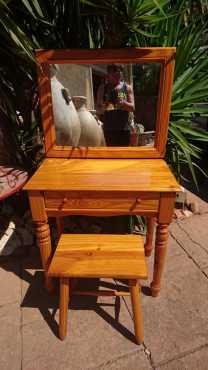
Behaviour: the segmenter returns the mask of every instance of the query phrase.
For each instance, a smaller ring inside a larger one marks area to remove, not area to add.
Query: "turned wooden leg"
[[[156,218],[154,217],[147,217],[147,229],[146,242],[144,246],[145,250],[145,256],[149,257],[151,255],[153,247],[153,237],[154,231],[156,220]]]
[[[45,276],[45,284],[46,288],[49,292],[53,292],[53,287],[52,280],[47,274],[48,265],[49,265],[52,252],[51,246],[50,231],[47,221],[43,221],[41,222],[36,222],[36,229],[37,241],[40,249],[41,257],[42,262]]]
[[[166,253],[167,252],[168,232],[168,224],[163,224],[159,223],[157,227],[156,233],[155,254],[154,265],[154,269],[153,280],[151,284],[151,288],[152,296],[154,297],[158,296],[160,291],[162,274],[164,269]]]
[[[131,296],[132,310],[133,311],[134,323],[135,335],[137,343],[139,344],[143,343],[144,339],[144,335],[142,318],[141,305],[140,288],[139,284],[137,280],[129,280],[129,288]]]
[[[56,223],[57,229],[58,237],[59,239],[62,233],[63,233],[64,227],[64,218],[62,217],[56,217]]]
[[[59,312],[59,336],[61,340],[64,340],[65,336],[66,338],[67,328],[67,321],[68,313],[69,293],[69,279],[67,278],[60,278],[60,293]]]

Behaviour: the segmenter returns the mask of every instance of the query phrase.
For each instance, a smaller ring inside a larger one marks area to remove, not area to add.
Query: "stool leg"
[[[65,337],[67,332],[67,322],[68,312],[69,292],[69,279],[67,278],[60,278],[60,292],[59,311],[59,336],[61,340],[64,340]]]
[[[131,298],[133,315],[134,319],[134,323],[135,335],[137,343],[139,344],[143,343],[144,339],[143,324],[142,320],[141,305],[140,288],[139,284],[137,280],[129,280],[129,286]]]

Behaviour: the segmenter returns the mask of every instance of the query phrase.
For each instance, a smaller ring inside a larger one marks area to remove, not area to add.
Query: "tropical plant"
[[[91,5],[105,8],[104,12],[108,15],[108,12],[116,18],[118,27],[123,24],[122,29],[125,30],[125,39],[126,45],[133,46],[177,46],[175,73],[169,129],[166,157],[175,174],[179,180],[184,179],[184,171],[187,176],[187,167],[197,187],[197,183],[196,168],[205,174],[198,164],[202,153],[200,142],[208,142],[208,133],[202,130],[193,124],[196,115],[201,116],[208,116],[208,103],[206,108],[200,107],[200,103],[208,102],[208,84],[207,69],[208,65],[207,50],[204,44],[207,37],[208,9],[206,1],[188,1],[184,0],[164,1],[136,1],[124,0],[121,7],[116,0],[111,2],[111,7],[106,8],[109,2],[108,0],[99,1],[85,1]],[[115,40],[115,36],[111,35],[111,40]],[[116,39],[116,46],[118,46]]]
[[[169,19],[163,22],[159,22],[154,31],[156,33],[160,33],[160,37],[151,41],[151,45],[156,46],[177,46],[175,72],[173,90],[167,150],[167,159],[178,178],[183,179],[184,168],[188,166],[193,179],[197,187],[196,168],[202,171],[198,164],[202,150],[197,144],[208,141],[208,133],[199,128],[193,123],[195,119],[196,115],[208,116],[208,83],[207,70],[208,66],[207,47],[203,46],[203,38],[206,34],[207,30],[207,20],[203,14],[194,18],[190,19],[187,25],[184,21],[184,14],[186,14],[186,9],[181,5],[181,9],[177,16],[173,19]],[[202,108],[199,103],[207,103],[207,106]]]
[[[29,172],[32,172],[37,165],[40,158],[40,144],[38,138],[38,132],[41,128],[37,107],[36,67],[34,50],[42,48],[46,49],[50,48],[83,47],[90,47],[90,37],[88,33],[88,25],[86,19],[81,21],[79,1],[65,1],[47,0],[43,1],[17,0],[0,0],[0,32],[1,38],[0,53],[1,57],[0,70],[0,109],[4,111],[10,119],[10,124],[8,127],[8,134],[13,140],[14,145],[9,149],[13,151],[13,158],[15,163],[17,162]],[[5,162],[5,157],[1,150],[0,162]],[[96,21],[93,16],[94,24],[96,26]]]
[[[98,47],[145,46],[177,46],[175,76],[167,152],[167,158],[178,178],[183,174],[183,165],[187,163],[196,184],[196,178],[194,167],[198,166],[196,161],[200,154],[200,149],[194,142],[207,141],[208,135],[191,126],[195,114],[204,115],[208,113],[207,109],[200,108],[198,104],[207,101],[207,67],[206,48],[199,48],[206,36],[207,14],[205,1],[201,1],[203,13],[199,15],[193,6],[193,1],[178,0],[70,0],[5,0],[0,0],[0,32],[1,38],[0,53],[1,57],[0,74],[0,105],[10,118],[11,125],[8,129],[15,142],[15,152],[20,163],[30,171],[38,164],[36,153],[39,151],[40,145],[37,139],[37,132],[40,122],[34,99],[36,92],[36,66],[34,58],[34,49],[43,48]]]

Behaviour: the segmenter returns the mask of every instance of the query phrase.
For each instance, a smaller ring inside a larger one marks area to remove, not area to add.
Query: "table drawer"
[[[80,193],[60,192],[45,192],[45,203],[46,209],[63,211],[72,210],[104,210],[121,211],[130,213],[134,213],[143,211],[147,211],[154,212],[158,210],[159,194],[142,194],[131,196],[133,195],[125,194],[119,195],[115,194],[115,196],[111,194],[108,195],[104,194],[96,194],[96,193],[88,195]]]

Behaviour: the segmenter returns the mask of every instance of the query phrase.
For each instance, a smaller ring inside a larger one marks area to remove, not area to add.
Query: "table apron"
[[[129,214],[145,214],[154,215],[158,213],[160,194],[158,193],[143,193],[131,194],[131,192],[127,192],[122,194],[91,193],[93,194],[62,192],[44,192],[45,205],[45,209],[48,215],[52,216],[72,214],[112,215]]]

